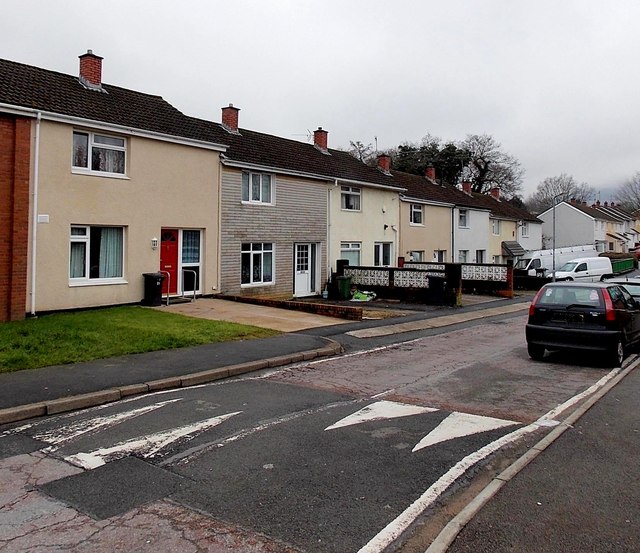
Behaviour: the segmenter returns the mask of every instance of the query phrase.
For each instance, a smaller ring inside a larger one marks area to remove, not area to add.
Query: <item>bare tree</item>
[[[638,171],[622,185],[618,188],[614,194],[615,200],[621,204],[628,210],[632,212],[640,209],[640,171]]]
[[[539,213],[553,206],[554,198],[556,202],[567,201],[571,199],[582,202],[588,202],[594,199],[595,193],[595,189],[585,183],[578,184],[574,177],[567,174],[563,173],[558,176],[548,177],[538,184],[536,192],[529,197],[526,201],[526,205],[529,210],[535,213]]]
[[[499,187],[502,193],[508,198],[517,196],[522,187],[522,179],[524,171],[519,162],[514,156],[503,151],[501,145],[490,135],[484,134],[482,135],[467,135],[466,139],[458,144],[459,148],[466,151],[467,157],[466,164],[474,192],[487,193],[491,188]]]
[[[370,163],[375,153],[372,144],[370,143],[366,145],[359,141],[350,141],[350,145],[348,151],[352,156],[358,159],[364,163]]]

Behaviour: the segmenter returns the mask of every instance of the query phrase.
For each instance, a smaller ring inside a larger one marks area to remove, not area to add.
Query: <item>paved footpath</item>
[[[584,553],[640,553],[640,412],[639,408],[640,386],[640,370],[634,369],[578,419],[554,442],[503,486],[474,517],[469,520],[450,547],[446,548],[445,533],[441,534],[442,543],[432,545],[426,553]],[[450,523],[451,537],[456,533],[455,523]]]

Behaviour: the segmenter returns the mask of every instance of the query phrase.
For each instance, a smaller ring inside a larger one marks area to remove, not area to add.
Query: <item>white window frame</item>
[[[481,249],[477,249],[476,252],[475,263],[486,263],[486,250]]]
[[[500,235],[501,231],[501,220],[499,219],[492,219],[492,234],[495,235]]]
[[[340,247],[340,251],[341,259],[346,259],[345,254],[357,253],[358,258],[358,262],[355,266],[361,265],[362,259],[361,254],[362,250],[362,246],[361,242],[341,242]]]
[[[68,276],[70,286],[104,285],[113,284],[122,284],[127,282],[125,278],[125,257],[126,235],[125,227],[120,226],[98,225],[74,225],[70,225]],[[92,277],[91,256],[91,228],[98,228],[102,229],[111,228],[121,229],[121,242],[120,275],[111,277]],[[74,244],[84,244],[84,251],[83,276],[73,277],[71,266],[74,254]],[[81,234],[74,234],[72,230],[81,231],[85,231]]]
[[[421,204],[410,204],[410,224],[418,226],[424,226],[423,207]]]
[[[461,263],[468,263],[469,251],[470,250],[459,250],[458,253],[458,262]]]
[[[425,261],[425,254],[424,250],[415,250],[408,252],[408,259],[405,261],[421,262]]]
[[[72,172],[75,173],[87,174],[119,178],[127,178],[127,150],[128,142],[125,137],[103,133],[99,133],[83,130],[74,130],[72,140]],[[104,171],[92,168],[93,151],[96,148],[112,151],[123,152],[123,172]],[[87,150],[86,161],[84,165],[76,165],[75,146],[75,139],[76,135],[82,135],[87,137]],[[122,146],[100,142],[100,138],[112,140],[117,140],[122,141]]]
[[[441,263],[445,263],[446,261],[447,254],[447,250],[434,250],[433,259],[433,261]]]
[[[275,175],[268,173],[262,173],[243,171],[241,178],[241,200],[243,204],[275,205]],[[257,190],[258,194],[253,193],[257,191],[254,188],[254,180],[258,185]],[[268,198],[265,192],[265,185],[268,184]]]
[[[459,209],[458,214],[458,226],[461,228],[468,228],[468,218],[469,214],[467,209]]]
[[[272,242],[243,242],[241,245],[241,260],[240,275],[241,287],[274,286],[276,281],[275,264],[275,244]],[[271,254],[271,280],[264,281],[265,253]],[[242,282],[242,273],[245,253],[249,255],[249,282]],[[255,256],[260,257],[261,271],[261,280],[254,280],[254,266]]]
[[[529,235],[529,223],[525,221],[524,220],[521,224],[521,236],[524,237],[528,237]]]
[[[374,242],[374,266],[388,267],[393,266],[393,244],[390,242]],[[389,263],[384,263],[385,251],[387,249],[388,259]]]
[[[362,189],[359,187],[345,186],[341,186],[341,195],[340,199],[341,205],[341,210],[346,211],[353,211],[360,212],[362,207]],[[355,207],[356,203],[358,207]]]

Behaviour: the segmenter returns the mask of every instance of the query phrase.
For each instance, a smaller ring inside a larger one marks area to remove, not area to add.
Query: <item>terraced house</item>
[[[186,116],[159,97],[106,84],[102,79],[102,59],[90,51],[81,56],[77,77],[0,59],[0,130],[2,214],[0,221],[3,251],[0,273],[0,319],[7,320],[23,318],[25,314],[53,310],[139,302],[143,296],[143,273],[158,270],[161,264],[171,272],[165,284],[176,294],[190,274],[189,286],[204,292],[218,287],[218,209],[221,132],[218,126]]]
[[[230,104],[222,109],[221,123],[186,116],[158,96],[121,88],[102,81],[103,59],[90,51],[80,56],[78,75],[69,75],[0,59],[0,242],[0,321],[12,320],[47,311],[141,302],[144,294],[144,274],[162,271],[164,296],[201,295],[300,297],[321,294],[341,259],[360,266],[395,266],[400,257],[429,261],[498,262],[498,247],[490,240],[490,217],[505,216],[498,200],[479,199],[452,186],[439,186],[430,174],[424,177],[394,172],[388,155],[380,155],[376,168],[364,164],[345,151],[329,148],[329,132],[318,126],[310,144],[241,128],[238,108]],[[511,214],[506,218],[520,228]]]
[[[220,124],[186,116],[159,97],[103,83],[101,58],[89,51],[81,57],[77,77],[4,60],[0,61],[0,123],[2,146],[2,211],[0,235],[8,249],[0,267],[0,319],[11,320],[44,311],[139,302],[143,295],[143,274],[160,270],[166,276],[164,294],[179,295],[186,291],[201,294],[304,296],[320,293],[338,259],[347,258],[354,264],[395,265],[398,245],[398,190],[389,173],[366,166],[345,152],[328,148],[328,133],[319,127],[312,145],[239,128],[238,108],[224,107]]]
[[[319,294],[326,285],[338,259],[349,259],[351,264],[395,265],[399,222],[398,201],[399,190],[390,174],[365,165],[346,152],[328,148],[328,132],[320,127],[315,131],[313,145],[239,128],[239,109],[230,105],[222,109],[222,126],[228,134],[225,138],[228,148],[221,158],[222,169],[221,222],[221,293],[225,295],[302,297]]]

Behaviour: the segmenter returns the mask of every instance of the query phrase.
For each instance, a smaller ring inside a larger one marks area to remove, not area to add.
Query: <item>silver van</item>
[[[611,260],[606,257],[585,257],[574,259],[566,263],[555,272],[555,280],[560,281],[564,280],[569,281],[596,282],[613,274]]]

